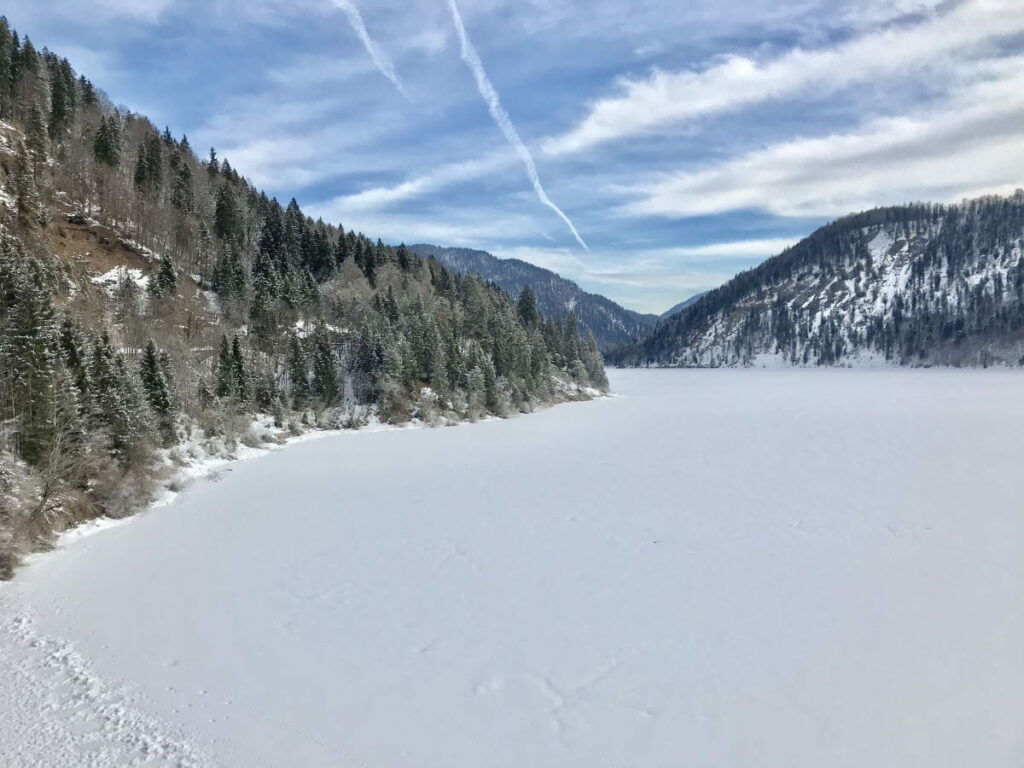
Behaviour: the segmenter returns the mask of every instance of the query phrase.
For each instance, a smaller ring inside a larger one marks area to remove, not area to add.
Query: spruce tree
[[[144,142],[140,142],[137,148],[135,170],[133,176],[133,180],[136,188],[143,192],[148,191],[148,156],[146,146]]]
[[[149,295],[156,300],[161,300],[167,298],[174,298],[177,293],[177,279],[173,265],[168,258],[162,256],[157,273],[149,278],[148,289]]]
[[[193,178],[191,168],[187,162],[181,161],[178,167],[171,193],[171,202],[173,206],[183,213],[192,213],[194,206],[194,199]]]
[[[6,119],[12,115],[13,109],[12,70],[13,64],[11,31],[6,17],[0,17],[0,118]]]
[[[231,350],[230,369],[234,396],[241,402],[246,402],[249,398],[249,379],[243,353],[241,347],[239,336],[236,334],[233,338]]]
[[[48,218],[45,208],[42,203],[37,185],[33,159],[23,140],[17,143],[15,160],[14,181],[18,222],[23,229],[30,230],[45,224]]]
[[[58,145],[67,135],[73,121],[77,104],[76,84],[73,72],[68,61],[64,59],[55,62],[51,69],[50,83],[51,87],[49,125],[49,137],[54,146]]]
[[[297,409],[302,408],[309,394],[309,367],[302,341],[294,331],[289,338],[288,363],[288,372],[291,388],[293,407]]]
[[[530,329],[536,327],[540,320],[540,315],[538,310],[536,296],[532,289],[528,286],[524,286],[520,295],[517,305],[517,310],[520,322],[525,328]]]
[[[163,152],[163,145],[159,136],[152,132],[146,141],[146,178],[150,192],[157,192],[162,188],[164,167]]]
[[[154,342],[151,338],[144,347],[140,362],[140,377],[149,405],[156,417],[158,426],[165,443],[170,444],[174,438],[174,416],[173,403],[166,371],[166,366]]]
[[[222,241],[229,242],[235,240],[240,234],[242,227],[241,215],[232,184],[223,183],[217,193],[214,218],[214,232]]]
[[[312,336],[313,347],[312,356],[312,392],[325,406],[333,403],[337,397],[339,390],[339,385],[336,356],[330,342],[328,333],[324,325],[319,325]]]
[[[27,149],[32,159],[33,172],[38,180],[47,164],[49,137],[45,118],[42,110],[38,104],[33,104],[29,112],[25,135],[25,141]]]
[[[225,398],[231,397],[234,392],[234,379],[230,344],[226,335],[222,334],[215,369],[215,383],[214,392],[218,397]]]
[[[101,118],[94,141],[93,148],[94,156],[97,163],[113,168],[119,167],[121,157],[121,131],[119,121],[115,115]]]

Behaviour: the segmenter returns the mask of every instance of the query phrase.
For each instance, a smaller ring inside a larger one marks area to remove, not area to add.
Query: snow
[[[1012,371],[788,370],[611,370],[617,397],[563,406],[516,419],[441,429],[354,434],[308,441],[246,461],[131,522],[63,543],[60,551],[37,558],[0,592],[0,713],[1,765],[160,765],[553,768],[778,768],[1017,767],[1024,743],[1018,707],[1024,684],[1024,528],[1019,495],[1024,374]]]
[[[312,334],[318,325],[316,324],[308,323],[304,320],[300,319],[295,322],[294,327],[296,331],[296,335],[301,338],[305,338]],[[328,331],[338,333],[343,333],[345,329],[329,324],[325,323],[322,326]]]
[[[126,280],[130,280],[136,284],[139,288],[144,290],[148,284],[148,278],[141,269],[118,266],[101,275],[91,278],[91,282],[104,288],[109,292],[113,292],[122,281]]]

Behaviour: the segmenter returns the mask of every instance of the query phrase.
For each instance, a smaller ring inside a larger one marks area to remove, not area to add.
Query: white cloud
[[[375,71],[375,65],[361,56],[357,58],[346,58],[319,55],[321,56],[302,56],[288,64],[268,71],[267,76],[268,81],[291,88],[298,86],[318,86],[350,81]]]
[[[555,272],[565,278],[575,281],[585,290],[602,294],[626,307],[642,312],[658,314],[692,295],[719,286],[735,275],[735,269],[721,269],[721,264],[687,264],[683,270],[676,259],[666,257],[669,252],[661,249],[635,252],[628,256],[615,252],[609,253],[595,252],[584,260],[567,249],[523,246],[493,248],[491,252],[500,258],[516,258]],[[752,262],[763,254],[752,254]],[[763,256],[775,255],[766,251]]]
[[[1008,191],[1024,183],[1024,57],[1003,60],[989,68],[990,79],[955,93],[942,107],[920,115],[872,120],[854,132],[788,141],[701,170],[652,179],[645,188],[634,189],[640,198],[625,207],[625,214],[681,217],[752,208],[783,216],[835,216],[881,204],[921,200],[954,200],[971,193]]]
[[[490,212],[483,217],[478,209],[462,208],[442,208],[423,213],[389,213],[343,210],[329,201],[321,203],[304,204],[303,208],[310,215],[379,237],[390,243],[428,243],[444,246],[453,245],[491,250],[498,243],[512,239],[538,237],[538,224],[532,216],[510,213]]]
[[[467,33],[455,0],[448,0],[454,24],[460,40],[462,59],[473,74],[479,91],[488,108],[490,115],[508,142],[516,151],[522,161],[538,199],[557,214],[567,226],[578,243],[585,250],[590,250],[573,223],[560,207],[551,200],[543,187],[532,155],[522,140],[509,115],[502,105],[497,92],[485,71],[483,64]]]
[[[769,238],[708,243],[696,246],[685,246],[644,251],[647,256],[674,260],[683,258],[692,259],[736,258],[741,257],[766,257],[776,255],[798,241],[794,238]]]
[[[892,75],[905,75],[907,68],[941,66],[945,58],[964,53],[970,58],[978,44],[1024,32],[1024,4],[1017,0],[968,0],[948,12],[930,15],[922,22],[911,26],[899,25],[857,37],[833,48],[816,50],[796,49],[764,62],[741,56],[729,56],[701,71],[664,72],[658,69],[645,79],[620,81],[620,94],[594,102],[584,120],[566,133],[548,139],[543,146],[548,155],[558,155],[577,152],[599,144],[663,128],[690,119],[737,109],[764,101],[813,92],[833,92],[855,83]]]
[[[384,77],[390,81],[405,98],[409,100],[409,95],[390,58],[387,54],[374,40],[370,35],[359,9],[351,0],[333,0],[334,4],[345,13],[353,29],[356,33],[374,64]]]
[[[110,15],[131,17],[142,21],[153,22],[158,21],[165,11],[174,4],[174,0],[93,0],[91,11],[103,11]]]
[[[107,22],[113,19],[126,19],[138,22],[153,23],[159,22],[166,12],[174,7],[176,0],[92,0],[84,10],[81,0],[9,0],[5,5],[5,12],[31,19],[38,14],[40,20],[46,20],[52,17],[63,17],[79,21],[84,25],[94,25]]]
[[[371,188],[354,194],[339,196],[330,201],[330,205],[336,210],[346,214],[357,211],[375,210],[429,194],[451,185],[478,178],[496,172],[513,164],[516,158],[507,151],[501,151],[476,159],[447,164],[423,175],[411,178],[396,185]]]

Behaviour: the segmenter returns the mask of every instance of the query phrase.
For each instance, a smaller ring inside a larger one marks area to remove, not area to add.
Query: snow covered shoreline
[[[476,425],[529,415],[519,413],[504,417],[487,414],[479,418],[431,424],[416,418],[404,423],[394,424],[383,422],[373,413],[362,426],[347,428],[306,427],[304,432],[295,435],[288,428],[274,427],[272,415],[264,414],[253,419],[246,434],[229,445],[221,439],[211,439],[204,435],[162,450],[162,462],[171,474],[160,483],[159,490],[151,501],[135,513],[121,518],[102,517],[83,522],[56,535],[52,547],[45,551],[32,553],[24,557],[23,564],[27,565],[60,551],[62,547],[79,539],[130,523],[139,516],[172,504],[197,481],[216,479],[222,471],[229,471],[238,462],[264,457],[276,451],[310,441],[358,435]],[[615,393],[603,393],[591,387],[580,392],[587,400],[571,400],[546,405],[539,410],[580,402],[615,397]],[[245,438],[255,438],[260,441],[255,446],[245,442]],[[0,579],[0,588],[6,582]]]
[[[45,763],[80,768],[106,768],[129,765],[176,768],[204,768],[218,764],[179,732],[142,711],[137,694],[130,686],[112,686],[101,677],[73,643],[41,632],[32,608],[19,592],[18,583],[0,581],[0,723],[0,762],[7,768],[38,768]],[[197,483],[216,481],[222,472],[231,471],[235,466],[303,443],[352,436],[440,428],[417,419],[398,425],[384,423],[375,418],[357,429],[309,428],[298,436],[273,425],[272,417],[264,416],[253,420],[249,433],[262,436],[262,442],[254,447],[238,441],[231,447],[209,452],[206,439],[179,445],[165,453],[178,453],[178,461],[165,457],[166,464],[177,468],[155,499],[142,510],[124,518],[97,518],[58,534],[51,549],[26,556],[22,568],[42,565],[89,537],[133,524],[145,515],[175,503]],[[443,426],[471,426],[507,420],[489,415],[476,420],[447,423]],[[615,396],[592,391],[585,393],[593,400]]]

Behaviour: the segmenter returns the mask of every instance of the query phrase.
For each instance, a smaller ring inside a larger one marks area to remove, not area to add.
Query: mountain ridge
[[[1009,196],[988,196],[949,205],[923,203],[879,208],[840,218],[755,268],[742,273],[663,322],[643,341],[610,354],[609,361],[619,365],[701,367],[768,365],[855,365],[867,362],[915,366],[938,365],[976,366],[1024,364],[1024,190]]]
[[[515,299],[519,296],[523,287],[528,285],[535,294],[540,312],[551,321],[574,313],[581,328],[591,331],[602,351],[638,341],[657,324],[659,317],[630,310],[601,295],[585,291],[573,281],[564,278],[555,272],[516,258],[500,258],[482,250],[426,244],[409,245],[409,250],[423,257],[434,256],[447,267],[460,274],[472,273],[498,285]]]
[[[694,304],[706,295],[710,291],[703,291],[692,296],[675,305],[660,315],[659,317],[662,321],[675,315]]]

